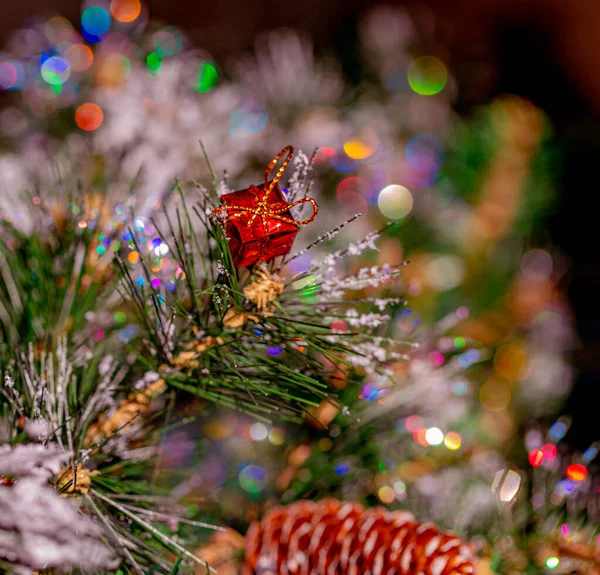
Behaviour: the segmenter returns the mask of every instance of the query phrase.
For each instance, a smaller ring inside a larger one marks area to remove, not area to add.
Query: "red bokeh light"
[[[93,131],[100,127],[103,121],[104,117],[102,109],[97,104],[91,103],[84,103],[75,111],[75,120],[79,128],[86,131]]]
[[[556,457],[557,453],[557,449],[555,445],[550,443],[547,443],[542,446],[541,450],[545,459],[550,460],[554,459]]]
[[[530,464],[534,467],[539,467],[543,463],[544,457],[544,452],[540,449],[536,449],[529,452],[528,457]]]
[[[583,481],[586,477],[588,472],[587,468],[581,464],[572,464],[567,467],[566,472],[566,477],[571,480],[575,482],[579,482]]]

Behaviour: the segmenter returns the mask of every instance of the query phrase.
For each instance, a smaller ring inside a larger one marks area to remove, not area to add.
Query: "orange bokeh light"
[[[422,428],[413,432],[413,437],[414,441],[421,445],[427,447],[431,444],[427,441],[426,436],[427,432],[427,428]]]
[[[128,78],[131,69],[131,65],[129,61],[124,55],[114,53],[108,55],[97,62],[96,74],[95,77],[98,84],[108,86],[116,87],[123,83]]]
[[[110,6],[112,16],[118,21],[122,23],[128,23],[134,21],[141,14],[141,4],[139,0],[112,0]]]
[[[75,120],[79,128],[86,131],[93,131],[100,127],[103,121],[104,117],[102,109],[97,104],[91,103],[85,103],[78,107],[75,113]]]
[[[65,56],[71,68],[75,72],[82,72],[88,69],[92,65],[94,57],[92,50],[87,46],[83,44],[73,44],[65,51]]]

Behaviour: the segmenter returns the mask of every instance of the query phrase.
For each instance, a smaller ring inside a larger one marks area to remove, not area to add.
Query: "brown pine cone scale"
[[[455,535],[440,531],[431,523],[418,524],[410,513],[399,511],[391,512],[381,507],[366,509],[356,503],[346,503],[335,500],[318,501],[301,501],[286,507],[276,507],[268,512],[260,523],[253,523],[246,536],[245,556],[248,566],[256,575],[459,575],[475,573],[475,559],[472,548]]]

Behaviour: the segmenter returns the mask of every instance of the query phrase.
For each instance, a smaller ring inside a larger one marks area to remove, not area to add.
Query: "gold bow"
[[[269,164],[265,172],[264,194],[261,200],[256,193],[255,188],[249,191],[257,198],[257,205],[254,207],[243,207],[231,206],[227,207],[221,206],[211,212],[215,215],[227,209],[227,220],[241,217],[245,214],[253,214],[248,222],[248,226],[252,225],[258,216],[260,217],[265,234],[268,238],[268,230],[267,223],[269,219],[274,219],[299,226],[305,225],[314,221],[318,212],[318,206],[313,198],[304,198],[289,204],[285,202],[274,204],[269,204],[268,199],[272,191],[282,175],[292,158],[294,151],[293,146],[287,146],[281,150]],[[292,218],[280,215],[296,206],[308,202],[313,206],[313,213],[310,218],[302,221],[297,221]],[[287,153],[286,157],[273,179],[269,183],[269,176],[279,160]]]

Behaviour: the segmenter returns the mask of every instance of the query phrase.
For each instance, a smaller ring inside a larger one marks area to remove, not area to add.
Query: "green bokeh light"
[[[126,321],[126,314],[123,312],[119,311],[115,313],[113,317],[114,321],[118,324],[123,323]]]
[[[409,84],[414,91],[421,95],[433,95],[439,93],[446,86],[448,78],[448,72],[443,62],[437,58],[430,56],[423,56],[412,61],[408,69],[407,74]]]
[[[218,81],[218,72],[214,65],[208,62],[203,62],[199,64],[198,73],[198,77],[196,86],[196,90],[202,93],[207,92],[214,88]]]
[[[42,70],[42,77],[46,83],[50,84],[51,86],[60,85],[63,83],[59,75],[54,72],[50,70]]]
[[[146,64],[150,73],[158,75],[160,71],[162,64],[162,56],[155,52],[151,52],[146,59]]]

